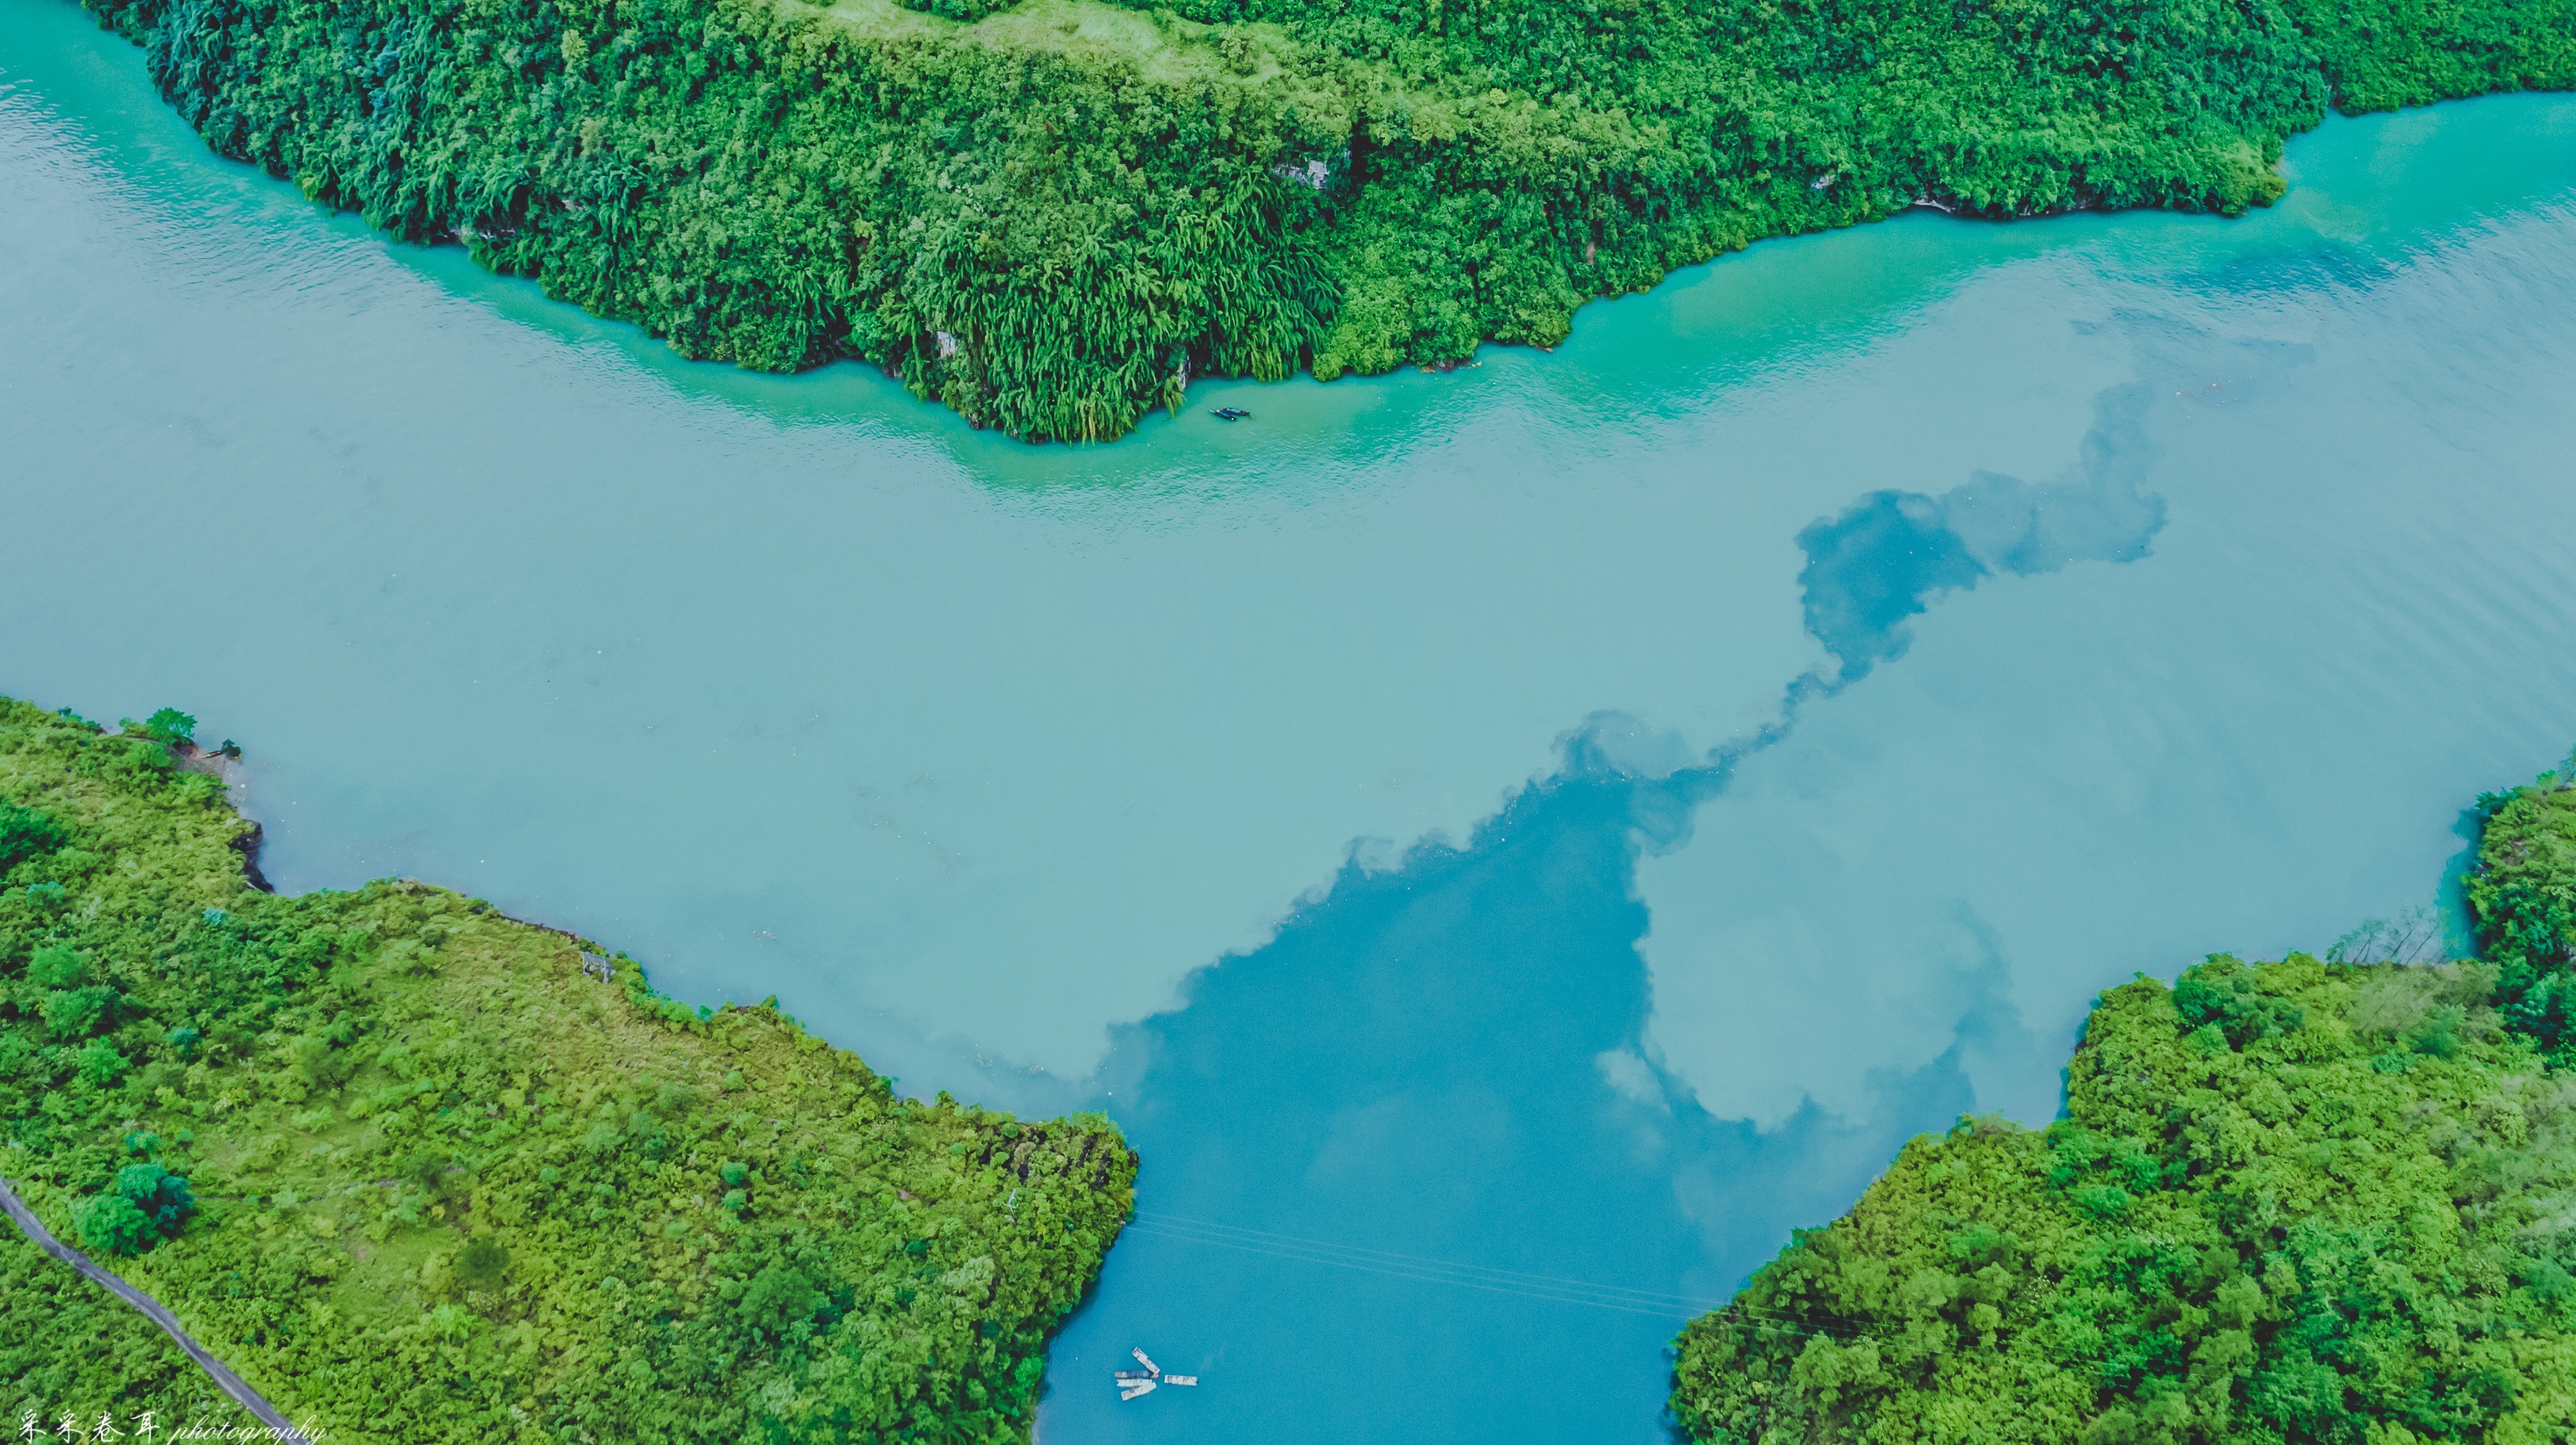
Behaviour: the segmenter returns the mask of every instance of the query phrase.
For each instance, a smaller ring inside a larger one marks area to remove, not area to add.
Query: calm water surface
[[[1500,350],[1455,376],[1193,389],[1193,411],[1108,448],[1032,448],[971,431],[860,367],[775,379],[693,364],[440,251],[396,247],[207,152],[148,92],[137,55],[59,0],[0,1],[0,690],[111,719],[177,703],[249,749],[243,806],[269,824],[268,872],[290,889],[416,873],[624,945],[692,1002],[768,995],[921,1092],[1029,1109],[1105,1106],[1145,1152],[1139,1222],[1055,1350],[1049,1441],[1658,1441],[1668,1338],[1786,1238],[1842,1209],[1906,1136],[1973,1109],[2046,1119],[2076,1021],[2099,987],[2225,949],[2274,954],[2434,897],[2469,796],[2544,768],[2575,742],[2576,101],[2524,96],[2332,125],[2292,146],[2288,200],[2245,221],[2137,215],[1993,227],[1928,217],[1763,247],[1584,314],[1555,354]],[[1105,1376],[1134,1343],[1208,1383],[1120,1406]]]

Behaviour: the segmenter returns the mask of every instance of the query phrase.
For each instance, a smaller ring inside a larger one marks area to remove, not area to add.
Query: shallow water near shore
[[[611,941],[692,1003],[768,996],[919,1092],[1030,1110],[1105,1107],[1145,1153],[1138,1221],[1053,1353],[1049,1441],[1661,1440],[1666,1340],[1801,1227],[1839,1213],[1908,1135],[1980,1109],[2044,1121],[2082,1008],[2098,988],[2224,949],[2276,955],[2434,897],[2470,797],[2548,767],[2576,741],[2576,575],[2563,558],[2576,513],[2576,100],[2516,96],[2332,124],[2292,144],[2285,202],[2241,221],[2143,214],[1984,226],[1928,215],[1757,248],[1584,313],[1554,354],[1492,349],[1453,375],[1193,388],[1190,411],[1104,448],[1030,447],[975,432],[858,366],[781,379],[691,363],[438,249],[400,248],[205,150],[145,85],[139,55],[59,0],[0,0],[1,691],[109,719],[176,703],[248,749],[241,798],[286,889],[417,874]],[[1207,1383],[1119,1405],[1105,1375],[1135,1344]]]

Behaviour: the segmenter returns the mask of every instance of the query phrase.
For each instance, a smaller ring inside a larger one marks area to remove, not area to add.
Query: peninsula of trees
[[[233,813],[172,712],[123,733],[0,699],[0,1168],[50,1227],[173,1310],[192,1334],[285,1413],[347,1442],[1028,1441],[1048,1335],[1088,1287],[1131,1208],[1136,1157],[1103,1117],[1024,1123],[950,1101],[921,1105],[770,1007],[691,1009],[652,993],[634,962],[411,881],[284,898],[260,890],[239,851],[256,830]],[[0,1404],[8,1418],[111,1415],[122,1433],[147,1409],[163,1430],[221,1419],[213,1387],[166,1336],[0,1222]]]
[[[2533,1445],[2576,1438],[2576,797],[2576,759],[2568,772],[2479,800],[2484,832],[2466,891],[2481,959],[2434,964],[2391,961],[2387,933],[2359,935],[2331,954],[2250,966],[2222,956],[2187,970],[2173,988],[2144,978],[2102,996],[2068,1070],[2066,1116],[2038,1132],[1983,1118],[1915,1141],[1844,1219],[1799,1235],[1728,1307],[1694,1322],[1682,1337],[1674,1411],[1690,1438],[1707,1445],[1945,1442],[2112,1445],[2401,1445],[2432,1440]]]
[[[681,354],[780,371],[861,358],[981,425],[1033,440],[1111,438],[1203,376],[1335,376],[1462,359],[1482,340],[1554,344],[1577,307],[1762,238],[1884,217],[1919,202],[1992,218],[2096,207],[2164,206],[2232,213],[2277,197],[2282,141],[2324,114],[2576,83],[2576,0],[1178,0],[1157,6],[1042,0],[83,0],[107,24],[145,46],[152,80],[212,144],[410,241],[461,240],[481,263],[666,337]]]

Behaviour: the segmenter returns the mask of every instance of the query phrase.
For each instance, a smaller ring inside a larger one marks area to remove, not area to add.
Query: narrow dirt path
[[[231,1397],[267,1425],[272,1439],[299,1445],[311,1445],[310,1440],[230,1369],[185,1332],[173,1314],[155,1300],[54,1237],[6,1182],[0,1179],[0,1206],[21,1231],[42,1249],[116,1295],[156,1323]]]

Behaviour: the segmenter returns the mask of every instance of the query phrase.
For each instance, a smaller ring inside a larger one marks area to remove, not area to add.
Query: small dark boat
[[[1228,422],[1252,418],[1251,412],[1228,406],[1215,409],[1210,414]]]

